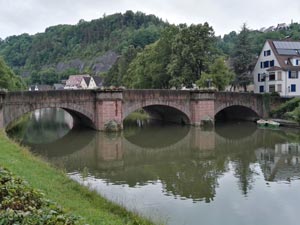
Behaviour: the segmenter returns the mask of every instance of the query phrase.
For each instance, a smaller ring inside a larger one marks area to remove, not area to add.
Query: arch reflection
[[[190,199],[197,201],[211,202],[215,199],[221,178],[226,174],[234,174],[234,183],[243,195],[249,195],[256,182],[256,177],[262,173],[266,181],[271,182],[286,181],[290,182],[300,177],[299,155],[300,147],[300,134],[289,130],[281,130],[277,131],[258,129],[254,126],[247,124],[230,124],[222,125],[210,130],[193,127],[169,126],[131,127],[122,133],[113,133],[109,134],[87,130],[73,130],[56,142],[40,145],[33,145],[35,152],[43,155],[52,163],[65,169],[71,173],[80,173],[87,168],[91,177],[98,178],[108,184],[125,184],[131,187],[160,183],[164,194],[173,197]],[[260,171],[256,170],[258,164]]]

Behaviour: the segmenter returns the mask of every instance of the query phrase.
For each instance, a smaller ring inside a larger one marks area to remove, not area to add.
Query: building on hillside
[[[102,86],[102,78],[95,76],[91,77],[90,75],[86,74],[82,75],[70,75],[69,78],[66,82],[64,89],[95,89]]]
[[[267,40],[259,56],[256,64],[254,69],[252,73],[254,81],[254,93],[264,93],[277,92],[283,97],[289,97],[300,96],[300,81],[299,77],[300,65],[300,41],[279,41]]]
[[[91,78],[91,76],[87,74],[83,74],[81,75],[70,75],[68,81],[67,79],[66,84],[64,88],[65,89],[87,89],[88,87],[87,83],[86,82],[85,78]]]
[[[277,25],[276,30],[288,30],[289,27],[290,26],[285,23],[281,23]]]
[[[84,77],[85,83],[86,81],[87,89],[93,89],[97,88],[97,86],[93,77]]]
[[[101,77],[97,76],[94,76],[92,77],[95,83],[97,89],[98,88],[103,86],[103,79]]]
[[[267,28],[264,30],[265,33],[275,31],[276,27],[275,29],[275,26],[271,26]]]

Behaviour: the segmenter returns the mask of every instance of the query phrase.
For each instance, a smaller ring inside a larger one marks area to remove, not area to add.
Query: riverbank
[[[128,225],[133,224],[149,225],[153,223],[136,215],[117,205],[108,201],[100,196],[95,192],[89,190],[67,177],[63,172],[56,169],[37,157],[33,156],[29,151],[10,140],[6,135],[4,131],[0,131],[0,165],[8,169],[16,175],[27,181],[31,187],[41,190],[45,195],[45,197],[55,202],[71,213],[77,216],[81,216],[86,223],[98,225],[103,224],[107,225],[128,224]]]

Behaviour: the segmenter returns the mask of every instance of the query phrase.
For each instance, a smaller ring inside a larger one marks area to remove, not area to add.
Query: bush
[[[297,108],[300,102],[300,98],[294,98],[290,100],[281,105],[276,109],[271,112],[271,114],[273,117],[284,118],[286,116],[288,116],[287,112],[291,112],[296,108]]]
[[[0,225],[11,225],[15,224],[30,225],[48,225],[52,224],[63,225],[71,225],[82,224],[80,218],[72,215],[66,214],[63,209],[58,206],[54,203],[44,198],[44,195],[39,191],[32,188],[25,182],[19,178],[14,176],[6,169],[0,167]]]

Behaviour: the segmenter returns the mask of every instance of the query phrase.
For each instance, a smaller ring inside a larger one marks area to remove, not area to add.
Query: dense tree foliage
[[[66,62],[69,60],[79,59],[85,62],[102,55],[109,50],[120,54],[125,49],[132,45],[136,48],[143,48],[147,45],[154,42],[159,39],[161,31],[168,24],[153,15],[147,15],[140,12],[134,13],[130,10],[123,14],[119,13],[108,16],[88,22],[82,20],[76,25],[60,25],[47,28],[44,33],[39,33],[35,35],[24,34],[17,36],[12,36],[0,41],[0,53],[17,74],[30,75],[30,82],[48,83],[50,84],[58,80],[59,74],[55,78],[47,79],[49,72],[60,73],[64,74],[66,71],[57,71],[56,65],[61,62]],[[90,70],[93,65],[89,65],[86,62],[84,70]]]
[[[217,89],[217,90],[222,91],[233,81],[235,76],[234,72],[230,70],[226,63],[225,59],[222,57],[218,57],[214,62],[209,68],[209,72],[207,73],[203,73],[201,77],[202,78],[197,81],[197,85],[200,87],[204,87],[205,88],[211,86],[211,85]]]
[[[201,77],[202,72],[207,71],[209,64],[212,63],[216,55],[216,46],[215,48],[216,41],[212,27],[209,26],[208,23],[203,23],[205,24],[192,25],[188,27],[183,26],[172,44],[172,49],[173,51],[170,64],[168,66],[168,71],[172,78],[170,82],[173,86],[178,87],[183,84],[189,86]]]
[[[115,66],[118,68],[126,68],[127,70],[122,70],[122,84],[129,88],[169,88],[173,86],[178,87],[190,85],[200,78],[202,72],[207,71],[211,62],[213,62],[217,54],[216,44],[216,40],[214,36],[213,30],[206,22],[203,26],[202,24],[188,26],[184,25],[176,26],[169,26],[163,31],[159,40],[153,44],[146,46],[144,50],[138,53],[134,59],[130,58],[127,61],[123,59],[118,62],[119,66]],[[106,77],[115,77],[115,67],[107,73]],[[125,61],[130,64],[125,67],[121,65]]]
[[[259,54],[264,43],[268,39],[283,39],[300,40],[300,25],[296,23],[291,24],[288,28],[269,32],[251,31],[244,25],[239,33],[233,31],[223,37],[215,37],[213,28],[206,23],[188,26],[183,24],[177,26],[166,23],[153,15],[149,15],[139,12],[128,11],[124,14],[118,13],[87,22],[81,19],[76,25],[60,25],[47,28],[44,33],[33,35],[24,34],[17,36],[12,36],[0,41],[0,54],[15,73],[26,78],[27,83],[34,84],[52,84],[67,78],[70,74],[89,73],[93,75],[102,73],[106,85],[125,86],[129,88],[165,88],[189,86],[197,81],[200,85],[205,86],[205,80],[212,79],[215,87],[222,90],[227,83],[230,72],[229,67],[233,69],[236,75],[232,83],[235,86],[241,86],[245,89],[252,80],[250,72],[255,61],[255,57]],[[96,61],[108,52],[114,52],[115,58],[109,63]],[[105,70],[95,71],[96,66],[105,64],[110,64]],[[222,65],[220,57],[225,57],[228,63]],[[213,72],[218,67],[223,71],[219,73]],[[222,79],[223,75],[219,74],[226,74],[226,79]]]
[[[235,45],[232,59],[233,67],[234,70],[237,75],[235,80],[234,82],[234,86],[239,86],[243,87],[245,91],[247,90],[247,86],[252,80],[251,73],[253,64],[255,63],[255,55],[251,52],[252,48],[252,43],[250,37],[250,32],[247,28],[245,24],[244,24],[241,31],[237,37],[237,40]]]
[[[20,77],[16,76],[10,68],[5,64],[4,60],[0,57],[0,89],[4,89],[13,91],[15,90],[19,90],[24,88],[24,85]]]
[[[130,88],[170,88],[170,83],[171,77],[167,69],[170,63],[172,54],[172,45],[176,37],[179,32],[179,28],[175,26],[170,26],[163,31],[160,39],[156,43],[149,45],[141,52],[137,56],[129,65],[127,70],[123,78],[123,84]]]

